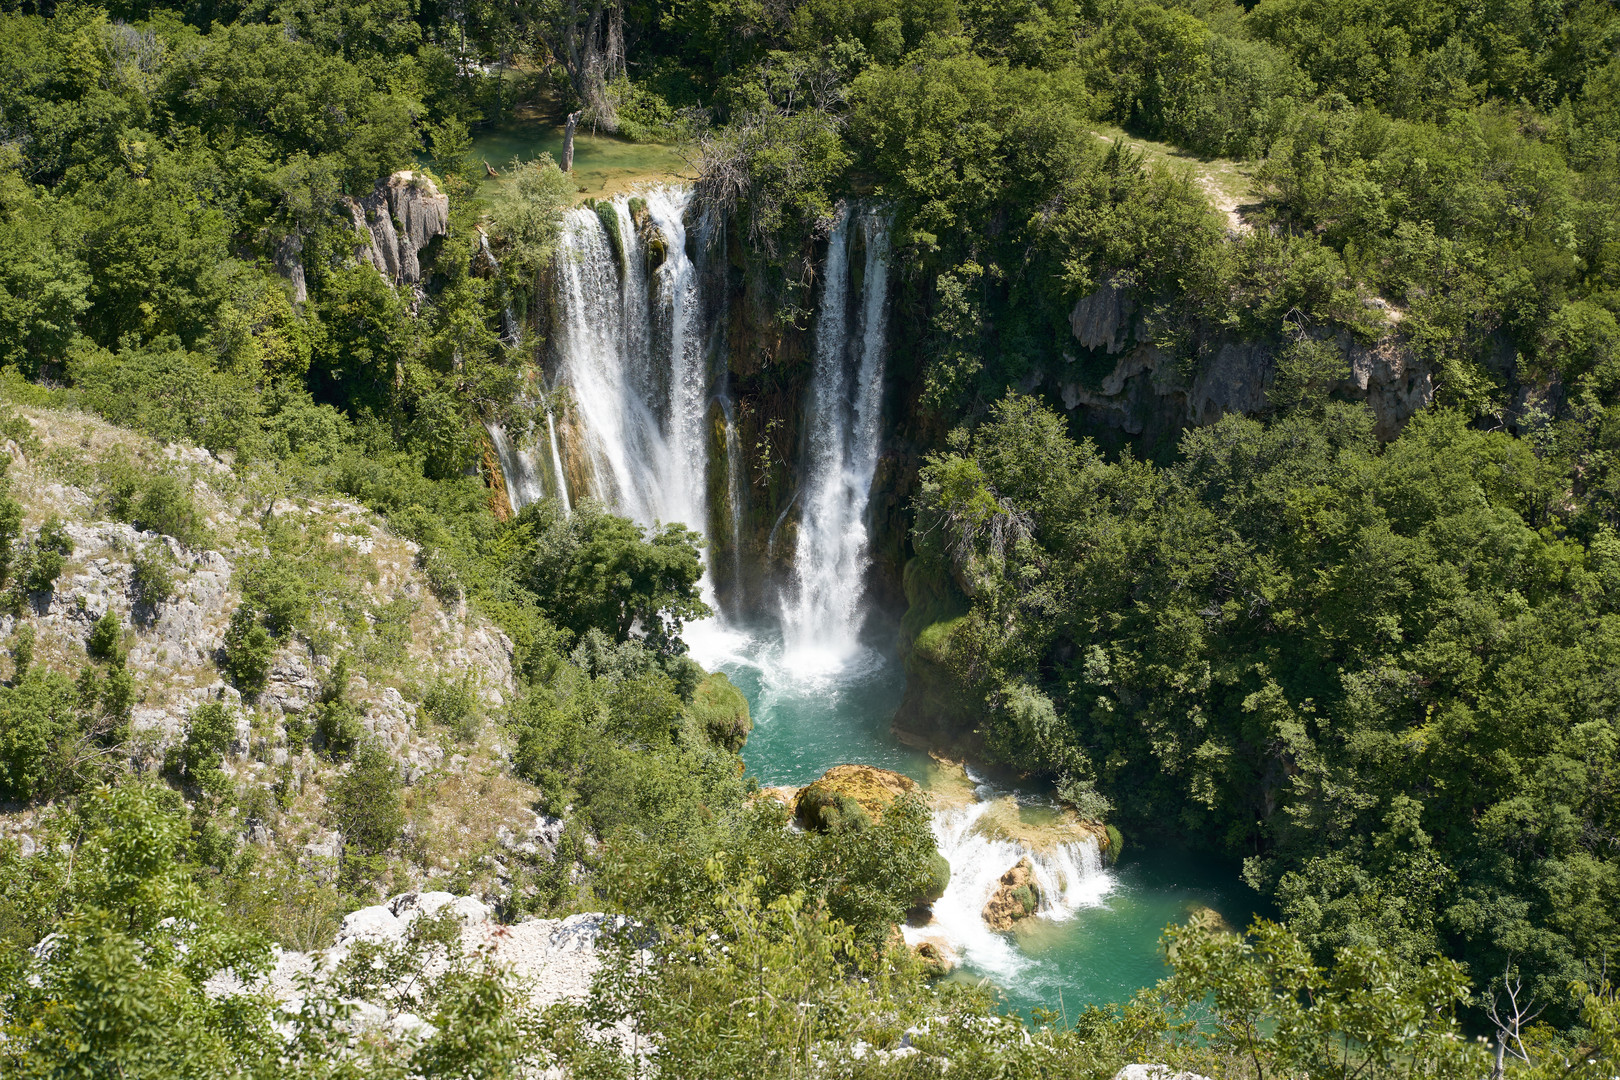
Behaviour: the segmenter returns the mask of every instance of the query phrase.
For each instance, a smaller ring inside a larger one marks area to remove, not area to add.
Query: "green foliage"
[[[347,770],[328,794],[326,813],[330,825],[341,834],[345,848],[363,856],[379,855],[393,846],[406,823],[396,765],[386,750],[372,741],[362,741],[355,751]]]
[[[190,547],[196,547],[204,535],[202,520],[188,487],[172,475],[164,475],[153,479],[134,508],[134,520],[141,528],[171,536]]]
[[[747,700],[722,672],[705,675],[692,693],[688,711],[695,723],[714,744],[733,753],[740,752],[752,728]]]
[[[478,705],[474,681],[470,675],[455,679],[438,678],[423,695],[422,708],[433,722],[450,730],[459,740],[470,741],[476,737],[479,727]]]
[[[349,668],[348,656],[339,656],[322,682],[317,700],[313,705],[314,719],[314,732],[324,753],[334,759],[341,760],[351,757],[366,735],[359,708],[348,698]]]
[[[55,583],[65,566],[65,557],[72,553],[73,545],[65,530],[65,523],[54,514],[42,524],[29,552],[27,569],[21,583],[29,593],[46,593],[54,591]]]
[[[154,611],[162,604],[174,596],[176,583],[172,574],[172,559],[163,545],[153,545],[138,552],[132,561],[131,578],[131,588],[138,601]]]
[[[276,640],[262,623],[253,609],[245,604],[234,611],[224,636],[221,667],[246,701],[253,702],[263,690],[268,680],[271,661],[276,648]]]
[[[0,688],[0,790],[6,798],[24,801],[50,796],[70,788],[77,778],[87,718],[81,712],[79,691],[72,680],[60,673],[29,670],[25,665],[10,687]]]
[[[1564,485],[1556,468],[1509,435],[1476,431],[1448,412],[1421,415],[1384,451],[1374,447],[1361,409],[1322,401],[1265,425],[1233,417],[1185,435],[1173,465],[1108,464],[1088,444],[1073,445],[1050,414],[1027,399],[1007,399],[963,442],[981,477],[968,500],[952,492],[953,458],[937,457],[924,470],[919,534],[943,545],[978,618],[998,633],[953,637],[989,687],[981,720],[987,748],[1014,765],[1096,785],[1131,822],[1164,823],[1248,855],[1246,877],[1271,893],[1317,955],[1372,944],[1418,958],[1446,952],[1478,971],[1500,970],[1510,953],[1546,1002],[1563,1002],[1566,983],[1612,948],[1617,927],[1599,900],[1617,869],[1575,838],[1614,813],[1595,768],[1611,735],[1591,692],[1609,661],[1613,601],[1605,581],[1608,548],[1562,536]],[[1018,682],[1027,671],[1049,672],[1037,689]],[[981,517],[970,511],[984,497],[1000,509]]]
[[[194,709],[188,719],[185,736],[181,744],[173,750],[167,763],[168,771],[176,778],[211,796],[223,796],[229,789],[229,781],[221,769],[222,759],[236,737],[237,716],[234,710],[221,702],[208,702]]]
[[[122,640],[123,628],[121,621],[115,612],[110,609],[93,624],[86,645],[88,654],[95,659],[113,659],[117,657]]]
[[[586,503],[565,516],[550,499],[525,507],[516,524],[530,567],[527,582],[544,610],[561,626],[581,634],[595,628],[624,643],[638,625],[645,644],[665,654],[684,651],[678,632],[685,621],[710,615],[696,588],[702,571],[699,553],[702,537],[676,522],[651,531]]]
[[[13,684],[21,682],[32,666],[36,632],[32,624],[24,623],[17,626],[14,635],[11,650],[13,662],[13,671],[12,680]]]

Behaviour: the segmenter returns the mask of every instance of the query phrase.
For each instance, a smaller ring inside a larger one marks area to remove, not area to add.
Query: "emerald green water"
[[[684,160],[670,147],[663,144],[634,142],[583,130],[576,133],[573,177],[580,193],[603,194],[620,190],[636,180],[680,175],[689,171]],[[564,140],[562,128],[538,119],[519,117],[482,128],[474,135],[471,156],[505,174],[514,159],[529,161],[546,152],[560,164]]]
[[[1008,1008],[1027,1016],[1038,1006],[1073,1016],[1086,1005],[1125,1001],[1167,974],[1157,942],[1166,925],[1182,922],[1201,906],[1213,909],[1236,928],[1246,925],[1259,900],[1238,878],[1234,866],[1185,851],[1131,845],[1129,837],[1120,863],[1088,878],[1084,889],[1074,889],[1067,917],[1027,919],[1012,934],[993,934],[977,916],[977,898],[948,896],[934,909],[941,925],[912,932],[946,937],[963,961],[951,978],[992,983]],[[893,769],[927,783],[930,762],[925,753],[901,745],[888,729],[904,690],[904,673],[894,654],[868,647],[838,671],[819,670],[784,655],[778,639],[708,629],[693,639],[693,653],[707,666],[725,671],[749,699],[755,725],[743,752],[744,764],[762,786],[803,785],[839,763],[862,763]],[[1016,853],[980,843],[947,847],[948,827],[937,821],[942,850],[953,859],[953,880],[998,875],[1017,859]],[[982,787],[981,798],[1006,793]]]

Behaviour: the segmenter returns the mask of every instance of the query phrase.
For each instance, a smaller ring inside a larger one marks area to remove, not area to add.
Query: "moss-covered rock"
[[[801,790],[795,806],[796,817],[805,828],[824,829],[832,825],[845,826],[856,820],[857,811],[870,825],[880,822],[885,808],[902,794],[918,791],[921,785],[898,772],[865,765],[839,765],[829,770],[819,779]]]
[[[1011,929],[1016,922],[1034,915],[1040,905],[1040,890],[1034,879],[1033,866],[1025,857],[1002,876],[996,890],[981,912],[985,921],[992,930],[1003,931]]]
[[[714,673],[705,677],[695,690],[688,712],[706,736],[716,744],[734,753],[742,749],[752,728],[751,716],[746,698],[729,680],[725,673]]]

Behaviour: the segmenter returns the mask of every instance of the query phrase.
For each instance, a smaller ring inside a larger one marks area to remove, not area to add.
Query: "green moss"
[[[807,829],[824,832],[863,831],[871,827],[872,819],[856,799],[814,783],[802,791],[796,805],[796,815],[801,825]]]
[[[688,714],[711,741],[734,753],[740,751],[745,743],[752,726],[747,700],[723,673],[714,673],[707,676],[697,687],[687,708]]]
[[[923,555],[912,558],[904,566],[903,581],[908,607],[901,624],[902,649],[909,647],[931,625],[955,620],[968,610],[968,602],[956,588],[942,559],[934,555]]]
[[[613,202],[606,200],[589,200],[588,204],[596,214],[606,233],[617,264],[622,271],[626,264],[625,243],[622,235],[619,216]]]
[[[1113,824],[1106,824],[1107,846],[1104,852],[1104,857],[1110,865],[1117,862],[1123,849],[1123,836],[1119,829]]]

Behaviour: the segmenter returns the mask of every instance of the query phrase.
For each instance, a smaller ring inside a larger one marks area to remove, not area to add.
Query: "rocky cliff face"
[[[322,818],[323,790],[346,769],[312,749],[308,731],[337,657],[348,656],[350,675],[342,691],[365,733],[388,750],[401,776],[424,875],[462,849],[486,842],[495,850],[535,834],[534,790],[507,775],[494,782],[478,774],[507,753],[497,724],[482,722],[455,735],[432,723],[421,703],[433,685],[468,680],[477,721],[500,708],[514,694],[510,640],[459,602],[438,598],[417,564],[418,549],[362,507],[338,499],[290,499],[259,477],[241,475],[203,449],[158,444],[82,414],[64,410],[19,408],[36,436],[28,448],[6,442],[11,493],[23,507],[25,537],[53,516],[62,520],[71,551],[51,590],[33,593],[17,613],[0,614],[0,655],[14,656],[20,627],[34,631],[33,665],[73,675],[89,663],[85,648],[93,625],[110,610],[124,627],[118,649],[136,686],[124,764],[138,772],[156,772],[185,735],[191,714],[201,703],[224,702],[235,716],[235,736],[221,766],[237,797],[225,814],[243,840],[318,859],[336,855],[336,842]],[[281,559],[308,588],[309,608],[304,627],[279,645],[271,660],[267,685],[247,702],[219,667],[226,628],[241,599],[245,571]],[[189,542],[107,517],[107,475],[177,478],[197,510],[200,525]],[[159,603],[148,602],[134,582],[135,560],[157,558],[166,564],[174,591]],[[40,811],[23,809],[0,815],[0,833],[31,834]]]
[[[343,206],[352,220],[359,239],[356,256],[360,261],[368,263],[393,284],[417,284],[421,279],[420,253],[434,240],[448,232],[449,200],[425,174],[406,170],[378,182],[371,193],[357,200],[349,197],[343,198]]]
[[[1174,361],[1148,341],[1129,293],[1106,285],[1076,303],[1069,320],[1076,348],[1058,370],[1039,373],[1026,389],[1049,388],[1068,410],[1081,414],[1085,426],[1153,439],[1187,427],[1209,425],[1227,414],[1256,415],[1267,411],[1267,394],[1276,372],[1276,345],[1263,341],[1223,340],[1189,380]],[[1373,303],[1386,313],[1387,332],[1369,345],[1343,333],[1326,338],[1342,355],[1351,375],[1331,388],[1337,395],[1365,402],[1375,415],[1375,431],[1382,440],[1393,439],[1411,416],[1433,399],[1432,378],[1401,333],[1399,312],[1381,301]],[[1109,364],[1100,377],[1092,373]]]

